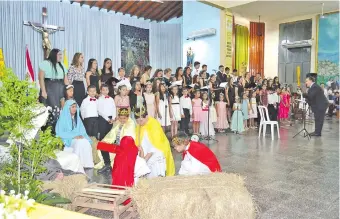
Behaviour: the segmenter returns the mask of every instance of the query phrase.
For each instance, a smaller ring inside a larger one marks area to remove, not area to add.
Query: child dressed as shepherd
[[[194,141],[190,141],[190,139],[185,132],[179,132],[178,135],[173,138],[172,142],[174,149],[178,152],[183,154],[183,158],[179,172],[179,175],[188,175],[207,174],[213,172],[221,172],[221,168],[219,163],[214,153],[205,145],[199,142]]]

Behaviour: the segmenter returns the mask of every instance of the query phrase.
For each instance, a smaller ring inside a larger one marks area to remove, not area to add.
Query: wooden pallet
[[[76,212],[84,213],[91,209],[96,209],[100,210],[111,211],[114,219],[134,219],[137,215],[136,209],[134,208],[133,201],[123,206],[123,202],[124,202],[131,197],[127,193],[128,187],[117,186],[102,184],[91,184],[80,192],[76,192],[75,200],[72,205],[79,208]]]

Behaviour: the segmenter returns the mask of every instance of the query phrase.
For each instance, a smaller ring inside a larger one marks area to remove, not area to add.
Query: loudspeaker
[[[306,77],[312,77],[316,80],[314,81],[317,82],[317,73],[308,73],[307,72]]]

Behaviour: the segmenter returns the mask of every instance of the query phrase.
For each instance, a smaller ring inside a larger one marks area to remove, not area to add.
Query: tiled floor
[[[339,124],[335,118],[332,120],[326,120],[324,126],[322,138],[313,138],[309,140],[300,136],[292,138],[301,128],[301,124],[297,124],[292,127],[281,127],[280,131],[281,135],[281,139],[272,141],[270,136],[258,139],[256,130],[252,130],[243,135],[227,134],[218,134],[216,138],[219,142],[210,144],[210,148],[215,152],[225,172],[231,172],[240,174],[245,177],[247,188],[253,196],[259,208],[259,218],[266,219],[292,219],[296,218],[301,219],[314,219],[318,218],[331,219],[339,218]],[[93,179],[98,182],[110,183],[110,176],[97,176],[96,173]],[[181,156],[175,154],[176,168],[179,168]],[[314,129],[314,124],[309,124],[306,128],[310,131]]]

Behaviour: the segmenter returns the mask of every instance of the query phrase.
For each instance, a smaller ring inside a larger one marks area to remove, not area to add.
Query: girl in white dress
[[[171,135],[172,137],[176,135],[177,135],[178,127],[178,121],[182,120],[181,119],[180,100],[178,94],[178,87],[177,85],[173,85],[172,87],[171,85],[171,89],[170,94],[171,92],[170,100],[171,104],[170,109],[171,130]]]
[[[201,135],[205,137],[214,136],[215,134],[214,127],[212,123],[211,117],[209,117],[209,106],[208,93],[206,92],[205,91],[202,95],[202,108],[200,124],[200,131]]]
[[[250,102],[250,108],[251,108],[249,112],[250,124],[250,128],[252,128],[253,129],[257,127],[255,127],[255,123],[254,119],[257,118],[257,109],[256,96],[256,92],[254,92],[256,91],[252,92]]]
[[[158,107],[157,112],[158,116],[158,120],[163,128],[164,130],[167,126],[171,125],[170,120],[170,114],[169,107],[168,96],[166,93],[166,88],[164,83],[160,83],[159,86],[159,93],[156,97],[156,104]]]

